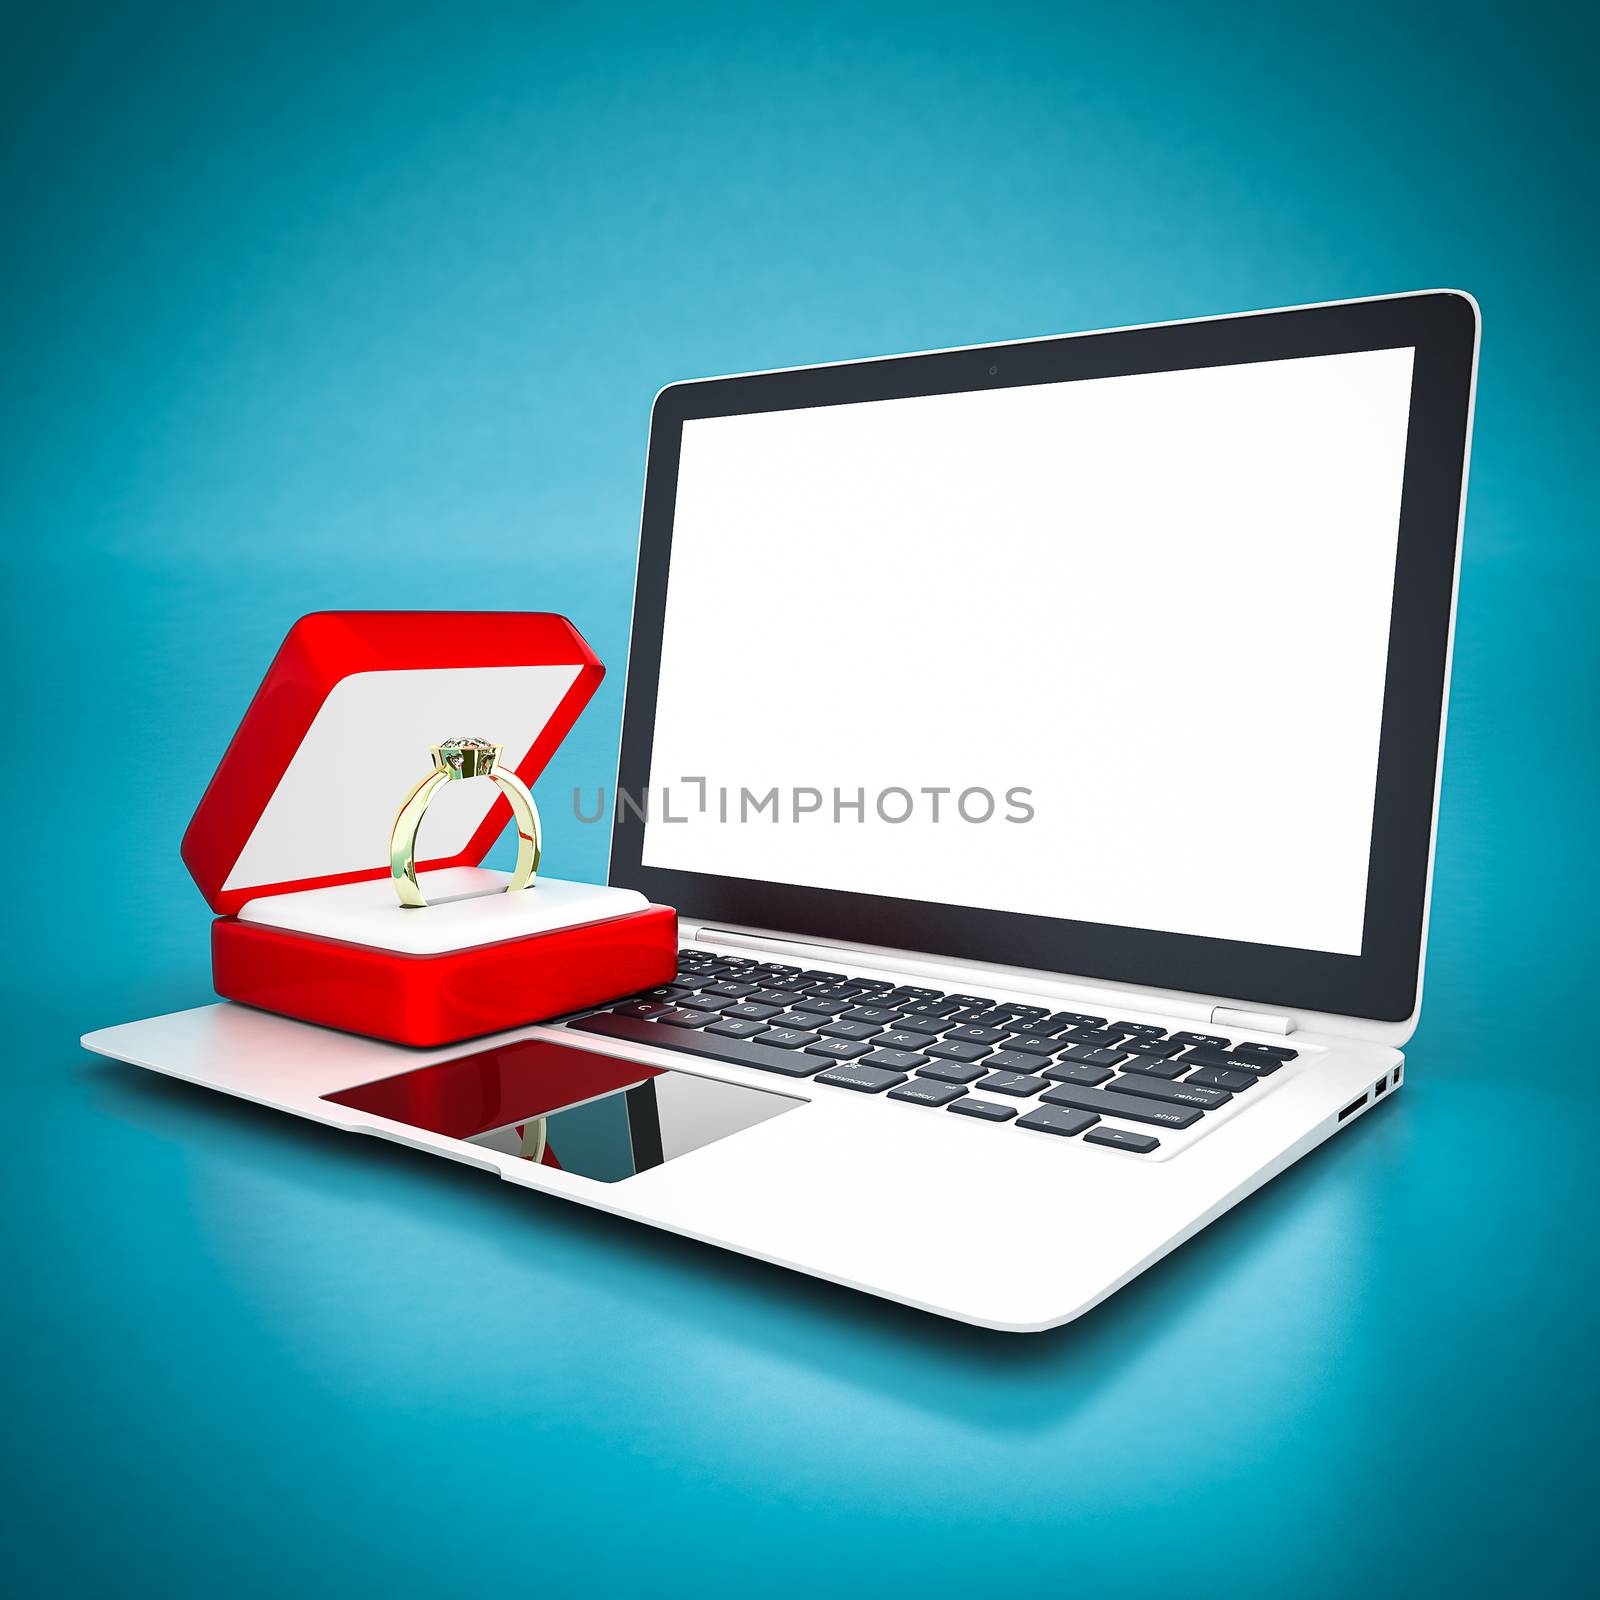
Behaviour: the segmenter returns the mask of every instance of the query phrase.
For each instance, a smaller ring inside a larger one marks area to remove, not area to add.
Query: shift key
[[[1044,1102],[1125,1120],[1177,1129],[1187,1128],[1201,1117],[1201,1110],[1143,1099],[1130,1095],[1061,1084],[1048,1090],[1039,1097]]]

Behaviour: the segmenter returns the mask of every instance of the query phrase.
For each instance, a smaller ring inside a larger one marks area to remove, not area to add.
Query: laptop
[[[680,909],[680,965],[671,983],[559,1022],[422,1056],[225,1005],[89,1037],[90,1047],[482,1167],[506,1179],[941,1315],[1009,1332],[1044,1330],[1078,1317],[1311,1149],[1395,1098],[1419,1008],[1479,323],[1469,295],[1434,291],[678,383],[654,401],[612,835],[610,882]],[[284,1091],[281,1064],[287,1039],[321,1074],[315,1098]],[[461,1110],[488,1082],[504,1114],[492,1128]]]

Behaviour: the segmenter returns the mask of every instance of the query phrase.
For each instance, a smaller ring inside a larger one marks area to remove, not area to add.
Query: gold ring
[[[434,770],[415,786],[401,806],[390,836],[391,875],[400,901],[405,907],[423,907],[427,904],[418,885],[415,863],[417,837],[424,813],[439,789],[451,782],[484,776],[494,782],[509,801],[516,820],[519,841],[516,864],[506,892],[515,892],[533,886],[541,857],[541,833],[538,813],[531,794],[515,773],[498,762],[503,747],[478,738],[450,739],[433,748]]]

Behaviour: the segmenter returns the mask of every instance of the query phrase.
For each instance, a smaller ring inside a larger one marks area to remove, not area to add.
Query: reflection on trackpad
[[[325,1096],[328,1101],[604,1182],[621,1180],[804,1104],[797,1098],[539,1040],[525,1040],[468,1055]]]

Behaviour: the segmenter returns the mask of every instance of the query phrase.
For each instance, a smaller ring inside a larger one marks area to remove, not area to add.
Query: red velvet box
[[[445,785],[425,817],[418,848],[418,876],[428,907],[401,907],[390,881],[388,838],[400,801],[431,766],[431,745],[469,734],[504,744],[502,760],[530,789],[598,686],[605,669],[570,622],[553,614],[343,612],[305,616],[290,629],[183,837],[182,858],[217,916],[212,938],[214,984],[219,995],[293,1017],[409,1045],[434,1046],[543,1020],[666,981],[676,968],[676,914],[631,891],[540,877],[532,890],[500,893],[508,875],[479,865],[511,816],[497,787],[483,779]]]

